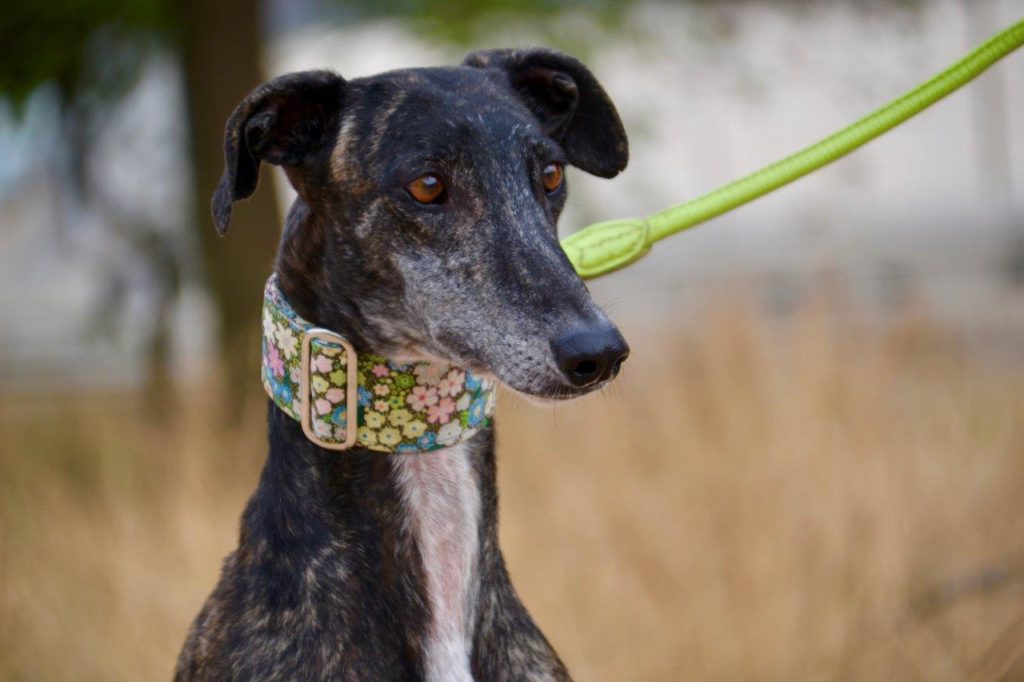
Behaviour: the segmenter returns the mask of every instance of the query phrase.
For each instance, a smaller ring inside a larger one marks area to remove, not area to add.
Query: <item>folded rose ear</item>
[[[233,202],[249,197],[256,189],[261,161],[284,166],[298,166],[329,143],[336,136],[344,102],[345,82],[339,75],[325,71],[308,71],[285,75],[262,85],[247,96],[236,108],[228,120],[225,133],[225,170],[213,195],[212,211],[217,231],[222,235],[226,232],[231,216]]]
[[[545,49],[523,50],[500,49],[474,52],[466,57],[463,64],[474,67],[504,71],[510,85],[539,120],[543,131],[562,145],[571,164],[589,173],[603,177],[613,177],[627,166],[628,158],[628,141],[618,113],[607,94],[586,66],[574,58],[559,52]]]

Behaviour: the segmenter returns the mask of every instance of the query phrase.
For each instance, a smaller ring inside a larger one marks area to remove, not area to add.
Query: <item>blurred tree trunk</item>
[[[229,234],[222,240],[215,232],[209,210],[210,199],[223,169],[223,136],[225,121],[242,98],[263,80],[261,9],[260,0],[185,0],[173,6],[178,14],[192,148],[195,213],[206,277],[218,318],[220,358],[225,387],[243,397],[255,397],[259,392],[258,353],[260,334],[259,320],[264,282],[269,273],[279,237],[280,221],[276,199],[265,168],[263,185],[249,201],[236,206]]]

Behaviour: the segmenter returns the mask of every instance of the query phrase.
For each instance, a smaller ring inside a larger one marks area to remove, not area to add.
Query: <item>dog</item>
[[[224,235],[234,204],[255,192],[261,161],[281,166],[298,195],[288,214],[268,291],[264,324],[264,382],[271,394],[268,410],[269,453],[257,488],[243,513],[238,548],[226,558],[219,582],[192,625],[177,664],[175,680],[569,680],[568,671],[515,594],[498,545],[493,410],[494,383],[543,400],[569,399],[599,389],[615,378],[630,350],[622,335],[591,297],[559,245],[556,224],[566,200],[565,165],[608,179],[626,168],[629,144],[618,113],[602,86],[581,62],[558,51],[497,49],[473,52],[459,66],[400,70],[348,81],[329,71],[286,74],[257,88],[238,105],[225,126],[225,170],[211,202],[215,226]]]

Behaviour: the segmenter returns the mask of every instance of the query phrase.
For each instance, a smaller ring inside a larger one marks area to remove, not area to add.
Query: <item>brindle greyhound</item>
[[[614,105],[589,70],[573,57],[549,50],[492,50],[473,53],[458,67],[401,70],[352,81],[322,70],[285,75],[257,88],[235,109],[226,127],[226,169],[212,201],[215,225],[224,234],[235,202],[255,192],[260,161],[282,166],[298,195],[287,219],[275,267],[278,288],[299,316],[346,338],[357,353],[452,363],[531,397],[566,399],[598,389],[614,378],[629,350],[619,331],[596,305],[559,246],[555,223],[567,199],[562,166],[568,163],[597,176],[613,177],[628,163],[627,139]],[[239,546],[225,561],[219,583],[196,619],[179,658],[176,680],[567,680],[567,670],[518,599],[509,579],[498,543],[493,428],[487,427],[449,447],[413,454],[385,454],[357,445],[342,453],[320,447],[273,401],[268,410],[270,448],[261,480],[242,517]]]

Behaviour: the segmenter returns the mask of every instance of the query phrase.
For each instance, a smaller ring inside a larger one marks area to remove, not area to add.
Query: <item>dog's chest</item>
[[[394,458],[395,477],[407,510],[406,531],[415,541],[420,553],[430,617],[424,639],[426,677],[430,680],[471,680],[469,659],[471,651],[476,594],[481,504],[477,475],[474,470],[471,451],[465,443],[438,451]]]

